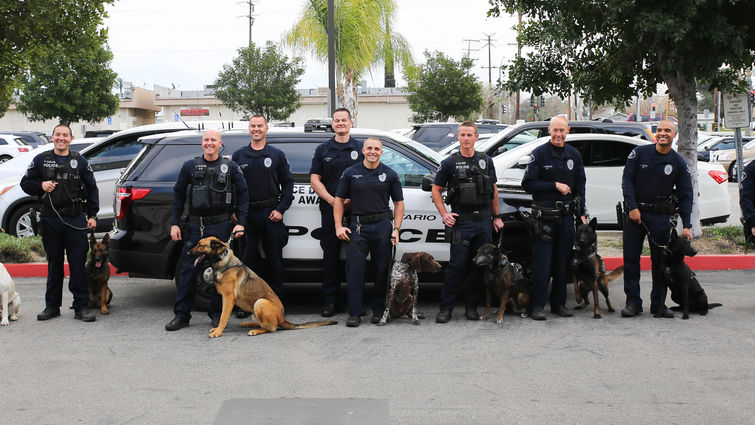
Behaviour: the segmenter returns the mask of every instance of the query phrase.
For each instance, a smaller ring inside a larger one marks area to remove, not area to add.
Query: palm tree
[[[356,84],[360,77],[373,66],[398,60],[405,68],[413,64],[407,43],[399,34],[390,32],[389,27],[397,8],[395,0],[335,0],[335,57],[337,82],[336,93],[338,107],[347,107],[355,118],[358,113],[356,98]],[[296,49],[308,51],[316,58],[325,62],[328,57],[327,18],[327,0],[307,0],[301,18],[284,37],[286,43]]]

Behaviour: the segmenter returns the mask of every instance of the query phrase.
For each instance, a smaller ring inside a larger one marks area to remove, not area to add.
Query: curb
[[[690,268],[695,271],[714,270],[744,270],[755,269],[755,255],[697,255],[699,256],[685,258],[685,261]],[[47,277],[47,263],[18,263],[16,264],[4,264],[9,274],[13,277]],[[603,257],[607,270],[612,270],[623,264],[623,257]],[[640,263],[641,270],[651,270],[651,262],[649,256],[642,256]],[[129,273],[116,273],[115,267],[110,263],[111,276],[120,276],[127,277]],[[71,276],[67,262],[64,266],[64,274],[66,277]]]

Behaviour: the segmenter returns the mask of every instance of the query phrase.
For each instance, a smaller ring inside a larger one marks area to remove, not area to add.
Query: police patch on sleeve
[[[667,164],[664,168],[664,172],[666,175],[670,175],[671,174],[673,170],[673,166],[671,164]]]
[[[487,164],[485,159],[480,159],[478,163],[480,168],[482,169],[486,169]]]
[[[535,158],[533,154],[531,154],[528,156],[528,160],[527,162],[528,164],[534,162],[535,160]]]
[[[352,160],[356,160],[358,157],[358,152],[356,151],[352,151],[351,154],[351,158]]]
[[[636,149],[634,150],[632,150],[628,156],[628,159],[632,159],[636,157]]]
[[[221,163],[220,168],[221,173],[228,173],[228,165],[226,164],[222,164]]]
[[[381,173],[378,177],[379,181],[381,182],[385,182],[386,178],[386,174],[385,173]]]
[[[272,164],[272,162],[271,158],[267,157],[264,161],[264,164],[266,168],[270,168]]]
[[[742,170],[741,177],[742,175],[741,180],[743,181],[747,180],[748,176],[749,177],[747,173],[743,171]]]
[[[568,159],[567,162],[567,167],[569,170],[573,170],[574,166],[574,161],[572,159]]]

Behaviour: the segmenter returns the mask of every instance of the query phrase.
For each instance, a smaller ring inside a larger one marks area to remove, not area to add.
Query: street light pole
[[[335,47],[334,10],[334,0],[328,0],[328,25],[327,29],[328,35],[328,78],[329,82],[328,101],[328,116],[332,116],[333,112],[336,108],[336,101],[335,62]]]

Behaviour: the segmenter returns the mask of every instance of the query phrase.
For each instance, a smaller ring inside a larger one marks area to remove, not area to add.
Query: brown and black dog
[[[323,321],[294,324],[287,321],[284,316],[284,308],[281,301],[268,284],[237,258],[227,244],[212,236],[201,239],[195,247],[190,250],[191,254],[198,257],[195,264],[204,259],[209,263],[213,270],[213,281],[218,292],[222,297],[222,311],[218,327],[210,329],[209,338],[220,337],[226,327],[234,305],[236,305],[246,311],[252,311],[260,322],[243,322],[240,326],[258,328],[251,330],[248,334],[252,336],[270,332],[275,332],[278,328],[288,330],[313,328],[338,323],[334,321]]]
[[[417,252],[413,253],[404,253],[399,261],[395,263],[391,271],[390,280],[390,288],[386,298],[386,307],[383,315],[378,325],[383,326],[391,319],[408,315],[414,325],[419,325],[419,317],[417,313],[418,287],[418,272],[425,272],[436,273],[441,269],[441,265],[434,260],[433,256],[425,252]]]
[[[583,309],[589,302],[588,295],[593,291],[594,305],[594,318],[601,318],[598,291],[604,296],[609,312],[615,311],[610,302],[608,295],[608,284],[622,275],[623,271],[623,265],[606,275],[605,265],[601,257],[597,253],[597,219],[593,218],[590,222],[578,225],[576,229],[575,246],[572,259],[572,274],[577,305],[574,309]]]
[[[506,304],[511,304],[512,309],[520,310],[522,317],[528,317],[530,306],[530,289],[526,280],[517,271],[499,246],[489,243],[480,247],[473,259],[474,264],[481,267],[483,272],[483,279],[486,291],[486,307],[484,313],[480,316],[480,320],[486,320],[490,312],[493,294],[500,297],[500,304],[497,315],[496,323],[501,324],[504,319]]]
[[[108,306],[112,299],[113,295],[108,285],[111,272],[109,262],[109,234],[105,234],[101,242],[97,242],[92,231],[90,238],[91,255],[85,266],[86,277],[89,293],[89,299],[88,304],[91,309],[99,306],[102,314],[109,314]]]

